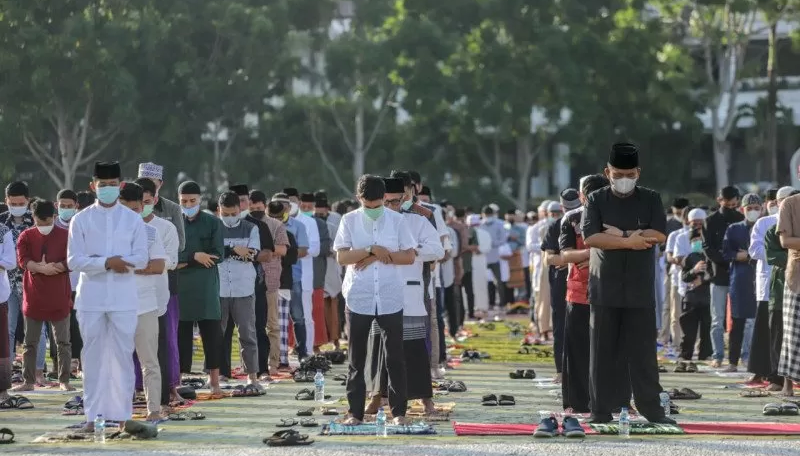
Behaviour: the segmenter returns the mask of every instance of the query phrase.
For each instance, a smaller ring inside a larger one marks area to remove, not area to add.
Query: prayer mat
[[[376,436],[377,428],[375,424],[363,424],[355,426],[349,426],[340,424],[335,422],[323,426],[320,435],[324,436],[343,435],[353,435]],[[415,423],[409,425],[401,426],[387,425],[386,430],[388,435],[434,435],[436,432],[433,426],[425,423]]]
[[[447,403],[441,403],[435,404],[435,408],[438,413],[452,413],[456,406],[456,402],[451,402]],[[421,400],[413,400],[409,406],[408,411],[410,413],[424,413],[424,406]]]
[[[93,442],[94,438],[94,435],[90,433],[86,433],[71,431],[58,431],[56,432],[48,432],[34,439],[31,443],[67,443],[76,442],[78,443]]]
[[[667,425],[651,423],[641,423],[631,422],[631,435],[679,435],[683,434],[700,435],[750,435],[755,436],[784,435],[800,435],[800,423],[768,423],[746,422],[683,422],[678,425]],[[493,436],[512,435],[528,436],[532,435],[538,425],[532,424],[485,423],[465,423],[453,422],[453,427],[457,436]],[[601,425],[582,425],[587,435],[618,435],[618,424],[610,423]]]
[[[196,401],[202,401],[219,400],[225,398],[231,397],[230,393],[214,394],[207,392],[197,392]]]
[[[686,433],[681,426],[670,424],[666,424],[643,422],[630,422],[630,435],[681,435]],[[588,426],[593,430],[595,434],[606,435],[619,435],[619,425],[613,422],[605,424],[589,424]]]

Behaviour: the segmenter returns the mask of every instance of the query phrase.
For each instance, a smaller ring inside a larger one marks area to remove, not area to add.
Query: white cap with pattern
[[[150,162],[139,164],[138,175],[139,178],[149,178],[154,179],[163,180],[163,166],[158,165]]]

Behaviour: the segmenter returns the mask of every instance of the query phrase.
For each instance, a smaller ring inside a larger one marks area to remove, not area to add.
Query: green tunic
[[[781,246],[779,237],[774,226],[768,230],[765,236],[765,248],[768,264],[772,266],[771,275],[769,309],[774,310],[776,305],[782,310],[783,302],[783,295],[785,279],[785,272],[787,264],[788,254],[787,250]]]
[[[178,288],[180,315],[180,321],[220,320],[221,316],[219,292],[220,283],[217,265],[207,269],[193,259],[196,252],[202,252],[217,256],[216,264],[222,261],[224,250],[223,231],[221,222],[218,218],[201,211],[194,220],[190,220],[184,216],[185,236],[185,249],[179,253],[179,263],[186,263],[187,266],[179,270]]]

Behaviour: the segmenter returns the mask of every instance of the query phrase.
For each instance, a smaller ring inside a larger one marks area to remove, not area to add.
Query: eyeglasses
[[[392,205],[398,205],[402,204],[402,198],[395,198],[397,199],[385,200],[386,205],[387,204]]]

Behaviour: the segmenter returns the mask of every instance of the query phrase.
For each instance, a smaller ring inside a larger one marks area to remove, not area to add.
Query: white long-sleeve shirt
[[[416,258],[414,264],[398,266],[405,280],[404,295],[404,315],[413,316],[427,316],[424,299],[423,263],[443,259],[445,252],[439,233],[425,217],[412,213],[402,213],[411,234],[416,243]]]
[[[16,247],[12,231],[4,225],[0,225],[0,303],[7,302],[11,293],[10,282],[8,276],[8,272],[17,268]]]
[[[547,219],[542,219],[527,228],[526,235],[525,247],[531,254],[531,261],[530,266],[532,269],[532,286],[536,292],[539,288],[540,278],[542,271],[542,253],[541,249],[542,239],[541,232],[543,226],[547,223]]]
[[[297,221],[301,222],[305,228],[309,243],[307,255],[299,260],[302,268],[302,278],[301,282],[303,291],[313,291],[313,281],[314,277],[313,262],[313,258],[320,254],[320,240],[319,229],[315,220],[299,212],[295,217]]]
[[[157,297],[159,305],[159,316],[163,315],[166,311],[170,297],[168,271],[175,270],[178,263],[178,256],[180,249],[180,238],[175,224],[165,219],[155,216],[146,224],[156,228],[160,237],[167,257],[165,263],[165,270],[159,280],[157,290]]]
[[[161,281],[161,276],[149,275],[135,275],[136,279],[139,302],[139,308],[137,314],[142,315],[155,311],[160,311],[161,306],[159,300],[159,285]],[[162,260],[167,261],[168,257],[164,249],[164,246],[157,228],[151,225],[145,224],[145,230],[147,235],[148,249],[148,262],[152,260]],[[166,304],[163,309],[166,311]]]
[[[756,297],[757,301],[769,301],[770,297],[770,287],[771,267],[767,262],[764,240],[768,230],[777,224],[778,220],[777,214],[763,217],[756,221],[751,232],[750,244],[748,251],[750,257],[757,260],[756,279]]]
[[[140,215],[118,203],[108,209],[96,203],[73,216],[70,224],[68,248],[68,265],[70,269],[80,273],[76,294],[75,305],[76,310],[104,312],[117,311],[138,311],[138,301],[136,280],[133,270],[146,268],[148,261],[148,242],[145,225]],[[122,260],[132,265],[126,273],[117,273],[105,268],[106,259],[119,255]]]

